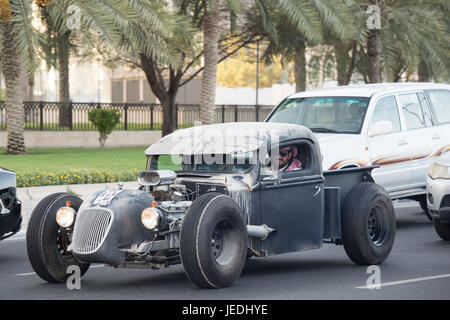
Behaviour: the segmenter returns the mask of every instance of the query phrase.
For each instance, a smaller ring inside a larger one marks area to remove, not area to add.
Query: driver
[[[289,146],[285,147],[281,147],[279,150],[279,172],[297,170],[301,170],[302,168],[302,164],[296,157],[298,152],[298,148],[295,146]]]

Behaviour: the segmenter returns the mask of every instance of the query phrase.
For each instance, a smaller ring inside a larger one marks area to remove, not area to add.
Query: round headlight
[[[161,220],[161,214],[158,209],[152,208],[147,208],[142,211],[141,218],[141,220],[144,226],[148,229],[153,230],[157,228],[160,224]]]
[[[76,212],[73,208],[69,207],[65,206],[67,207],[62,207],[57,210],[56,219],[57,222],[61,227],[66,228],[71,227],[75,219],[75,216]]]

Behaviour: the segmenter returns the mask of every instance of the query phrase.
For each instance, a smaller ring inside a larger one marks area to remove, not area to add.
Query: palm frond
[[[321,22],[318,14],[315,8],[311,4],[308,0],[280,0],[279,5],[280,9],[284,12],[289,20],[298,32],[302,33],[305,37],[309,39],[310,41],[317,42],[322,40],[322,33]]]
[[[10,9],[12,13],[11,20],[13,27],[13,31],[16,49],[19,60],[22,66],[28,75],[32,75],[38,66],[38,62],[36,58],[36,48],[38,48],[39,39],[43,36],[32,27],[31,4],[29,0],[18,0],[10,2]]]

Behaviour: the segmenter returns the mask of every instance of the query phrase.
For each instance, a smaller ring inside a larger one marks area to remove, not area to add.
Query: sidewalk
[[[69,192],[78,196],[84,200],[88,196],[96,191],[108,189],[118,189],[118,182],[112,183],[86,184],[65,185],[17,188],[17,198],[22,201],[22,213],[23,219],[22,226],[22,230],[26,229],[29,218],[35,206],[45,197],[53,193],[62,192]],[[129,182],[123,182],[123,189],[137,189],[140,184],[136,181]]]

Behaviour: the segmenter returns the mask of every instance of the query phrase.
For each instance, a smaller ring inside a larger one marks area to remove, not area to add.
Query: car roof
[[[258,149],[267,143],[269,139],[274,144],[296,139],[305,138],[310,140],[317,144],[315,135],[306,127],[294,124],[280,123],[254,122],[239,122],[237,123],[226,123],[198,126],[176,131],[162,138],[150,146],[145,151],[145,155],[171,155],[188,154],[192,155],[199,154],[227,154],[253,151]]]
[[[411,90],[441,89],[450,90],[450,85],[446,84],[419,82],[407,82],[405,83],[381,83],[373,84],[351,85],[320,89],[316,90],[304,91],[296,93],[288,97],[289,98],[316,97],[341,96],[370,97],[378,93],[393,93]]]

